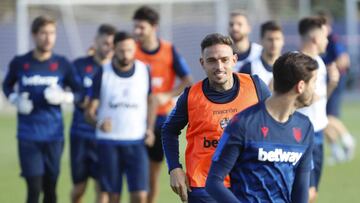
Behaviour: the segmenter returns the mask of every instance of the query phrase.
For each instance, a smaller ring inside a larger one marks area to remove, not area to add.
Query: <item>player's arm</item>
[[[327,84],[327,98],[329,98],[337,86],[340,78],[340,74],[338,69],[336,65],[336,63],[330,63],[332,64],[328,64],[326,68],[327,68],[328,79]]]
[[[163,148],[167,163],[170,175],[170,185],[173,191],[181,197],[182,201],[187,201],[187,190],[190,190],[185,173],[183,170],[179,160],[179,135],[181,134],[181,130],[187,125],[188,121],[187,100],[188,96],[189,88],[186,88],[183,94],[179,98],[175,107],[170,114],[165,122],[162,127],[162,138]]]
[[[2,86],[3,91],[5,95],[5,96],[9,98],[9,95],[12,93],[14,93],[14,87],[17,81],[17,79],[16,58],[15,58],[10,62],[9,67],[9,69],[4,79]]]
[[[332,50],[336,58],[335,63],[340,72],[346,72],[347,70],[350,66],[350,59],[349,55],[346,51],[346,49],[345,47],[339,39],[334,39],[333,48]]]
[[[291,195],[292,201],[290,202],[297,203],[307,203],[308,201],[309,192],[310,180],[310,173],[313,167],[312,155],[313,147],[313,143],[314,131],[312,126],[309,121],[309,126],[306,137],[310,140],[307,149],[304,154],[301,160],[300,161],[298,168],[297,166],[295,177]]]
[[[152,88],[151,82],[151,78],[149,69],[148,68],[149,74],[148,73],[149,82],[149,86],[147,102],[147,128],[146,133],[145,144],[149,146],[153,146],[155,139],[154,131],[156,118],[156,112],[157,106],[156,101],[153,94],[152,95],[152,91],[151,86]]]
[[[223,134],[221,138],[218,146],[212,158],[212,162],[206,183],[206,190],[216,201],[226,203],[234,203],[239,202],[235,196],[229,189],[224,186],[224,178],[228,175],[235,164],[236,161],[240,155],[240,151],[242,147],[240,135],[242,133],[237,122],[232,121],[228,126]]]
[[[254,82],[257,93],[260,102],[261,101],[265,101],[271,94],[269,87],[266,85],[264,81],[260,79],[257,75],[253,75],[251,76]]]
[[[74,96],[74,100],[75,104],[79,104],[83,101],[85,93],[84,92],[83,86],[79,75],[74,66],[66,60],[65,59],[65,64],[67,68],[67,73],[66,73],[64,82],[66,86],[70,87]]]
[[[183,92],[185,88],[191,85],[193,81],[191,76],[190,73],[190,69],[185,60],[176,50],[174,46],[173,46],[172,50],[173,54],[173,67],[177,76],[180,78],[180,83],[174,88],[169,92],[161,93],[156,94],[156,97],[157,101],[160,105],[164,104],[174,97],[178,96]]]

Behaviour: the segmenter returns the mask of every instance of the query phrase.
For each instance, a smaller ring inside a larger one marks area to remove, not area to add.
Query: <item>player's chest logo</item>
[[[50,62],[49,70],[53,72],[57,70],[59,66],[58,62],[52,62],[51,64]]]
[[[224,129],[225,129],[228,124],[230,120],[229,118],[224,118],[220,120],[220,124],[219,122],[221,128]]]
[[[268,134],[269,130],[269,128],[265,126],[263,126],[262,128],[261,126],[261,131],[264,138],[266,138]]]
[[[299,142],[301,141],[302,137],[302,133],[301,128],[293,128],[293,135],[296,141]]]
[[[89,65],[85,67],[85,73],[89,74],[93,72],[93,66],[91,65]]]
[[[23,70],[27,71],[28,70],[30,69],[30,64],[29,63],[25,63],[24,65],[23,63]]]

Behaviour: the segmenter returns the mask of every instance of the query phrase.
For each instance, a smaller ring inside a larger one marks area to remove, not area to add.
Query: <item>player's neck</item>
[[[274,55],[268,54],[264,52],[262,52],[262,56],[261,56],[262,58],[268,65],[273,66],[273,65],[278,57],[280,56],[278,55]]]
[[[319,53],[316,46],[313,44],[309,43],[305,43],[303,44],[302,45],[300,51],[305,54],[313,58],[317,57],[319,54]]]
[[[212,89],[218,92],[224,92],[231,89],[232,88],[234,84],[234,79],[232,75],[227,82],[223,84],[218,84],[213,82],[209,80],[209,84]]]
[[[150,38],[141,43],[141,47],[146,51],[152,51],[156,50],[159,46],[159,42],[160,43],[156,35],[150,37],[148,37]]]
[[[133,67],[134,63],[135,62],[130,63],[125,65],[126,64],[120,64],[117,60],[113,60],[113,65],[115,69],[121,72],[126,72],[128,71]]]
[[[112,59],[110,58],[102,58],[100,55],[95,53],[93,57],[94,60],[97,64],[102,65],[107,63]]]
[[[250,47],[250,42],[248,38],[249,37],[244,37],[242,40],[238,41],[235,43],[237,48],[237,51],[240,53],[245,53]]]
[[[36,60],[40,61],[44,61],[49,59],[51,57],[52,53],[52,51],[42,51],[36,48],[33,51],[33,56]]]
[[[289,118],[295,111],[296,110],[295,105],[295,99],[286,94],[281,95],[274,93],[273,94],[273,95],[268,98],[265,102],[265,105],[268,112],[270,114],[272,118],[281,123],[285,123]]]

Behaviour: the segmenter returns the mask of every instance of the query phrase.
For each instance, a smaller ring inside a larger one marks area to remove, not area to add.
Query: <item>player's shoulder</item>
[[[251,106],[250,106],[238,113],[233,117],[235,117],[240,120],[241,120],[241,122],[248,120],[251,120],[259,115],[260,112],[265,109],[264,107],[264,103],[262,102],[260,102],[255,104]]]
[[[251,42],[251,47],[257,50],[262,50],[263,49],[262,45],[259,44],[255,42]]]
[[[84,56],[76,58],[73,62],[75,65],[80,64],[88,63],[92,57],[93,56]]]
[[[63,55],[57,53],[53,53],[51,59],[52,60],[57,61],[64,64],[69,65],[71,64],[67,57],[66,57]]]
[[[172,48],[174,46],[172,42],[168,41],[169,40],[160,39],[161,46],[162,45],[168,46]]]
[[[312,124],[309,118],[305,115],[297,111],[296,110],[292,116],[295,124],[299,125],[305,128],[308,128],[312,126]]]
[[[32,51],[30,51],[24,54],[15,55],[11,61],[15,62],[28,61],[29,61],[30,58],[31,60],[32,55]]]

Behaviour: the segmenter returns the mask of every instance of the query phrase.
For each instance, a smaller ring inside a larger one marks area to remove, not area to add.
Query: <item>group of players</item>
[[[131,202],[156,202],[159,195],[159,179],[164,154],[168,163],[171,189],[179,195],[182,201],[195,202],[302,202],[315,201],[323,162],[323,131],[327,125],[326,106],[327,98],[336,86],[339,78],[334,55],[327,68],[319,55],[326,51],[328,30],[325,18],[312,16],[304,18],[299,22],[301,45],[299,51],[289,52],[281,56],[284,39],[281,27],[274,21],[265,22],[261,27],[261,45],[249,42],[250,26],[246,15],[241,12],[234,12],[230,14],[229,31],[230,37],[215,33],[207,35],[202,41],[200,63],[207,77],[193,85],[188,65],[172,44],[157,37],[159,14],[147,5],[137,9],[133,16],[133,34],[116,30],[112,25],[104,24],[99,26],[90,55],[75,60],[72,64],[64,57],[53,52],[56,36],[56,21],[42,15],[33,21],[31,29],[35,48],[24,55],[16,56],[10,63],[3,85],[3,90],[9,101],[17,107],[18,115],[17,135],[21,174],[26,179],[27,191],[27,203],[39,202],[42,193],[44,203],[56,202],[56,185],[60,169],[60,160],[64,143],[61,103],[74,103],[74,111],[70,134],[71,168],[73,187],[70,200],[75,203],[81,202],[89,176],[96,180],[96,202],[120,202],[123,176],[126,175]],[[186,156],[186,174],[179,160],[179,136],[186,125]],[[345,130],[346,137],[347,143],[353,143],[350,134]],[[173,98],[180,95],[174,109]],[[350,156],[352,150],[347,150],[345,156]],[[175,79],[179,77],[179,83],[175,87]],[[333,138],[334,147],[340,151]]]

